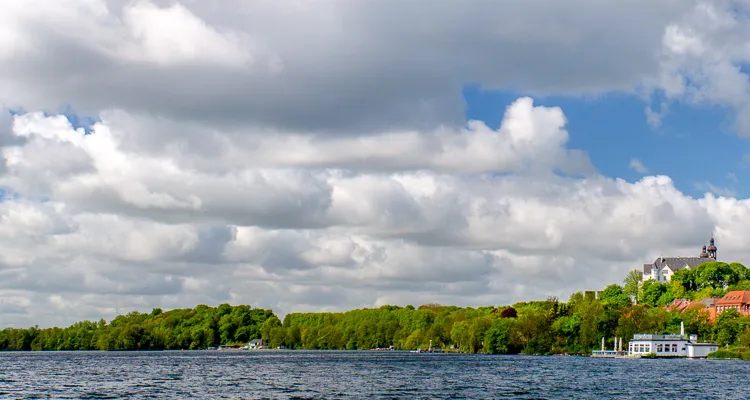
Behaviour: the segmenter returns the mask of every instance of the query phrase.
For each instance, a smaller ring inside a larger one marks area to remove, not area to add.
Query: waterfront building
[[[642,281],[652,279],[658,282],[669,282],[673,274],[684,268],[695,268],[703,263],[717,260],[717,249],[714,238],[710,237],[709,246],[703,245],[699,256],[695,257],[659,257],[652,263],[648,264],[644,264],[642,274]]]
[[[718,350],[718,345],[711,343],[702,343],[697,341],[697,335],[690,335],[688,338],[684,333],[684,324],[681,324],[681,334],[636,334],[628,344],[628,356],[635,357],[643,356],[647,354],[653,354],[659,357],[675,357],[704,358],[711,352]]]

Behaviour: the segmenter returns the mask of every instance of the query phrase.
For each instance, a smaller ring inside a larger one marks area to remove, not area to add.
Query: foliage
[[[707,297],[720,297],[732,288],[747,287],[750,283],[750,271],[741,264],[737,263],[728,264],[723,262],[713,261],[704,263],[693,269],[686,268],[679,270],[672,276],[671,281],[674,287],[685,292],[690,299],[698,300]]]
[[[630,271],[625,280],[624,294],[634,296],[640,304],[644,304],[654,307],[667,305],[677,298],[692,300],[698,300],[721,297],[731,290],[750,290],[750,270],[739,263],[727,263],[715,261],[711,261],[702,264],[693,269],[688,268],[680,269],[673,274],[669,283],[665,283],[648,280],[639,284],[638,271]]]
[[[247,305],[233,306],[224,303],[216,308],[200,305],[192,309],[177,309],[165,312],[158,308],[149,313],[132,312],[115,317],[108,325],[103,319],[97,322],[87,321],[78,322],[66,328],[56,328],[40,329],[36,327],[25,329],[6,328],[0,332],[0,350],[154,350],[177,349],[201,349],[218,345],[245,344],[250,340],[260,336],[262,327],[270,319],[277,319],[270,310],[254,309]]]
[[[283,346],[290,349],[366,349],[391,346],[403,350],[425,349],[429,346],[469,353],[523,353],[528,354],[587,353],[600,346],[602,336],[606,339],[606,348],[613,348],[615,336],[630,339],[634,333],[678,333],[682,321],[688,333],[697,333],[702,340],[710,340],[722,345],[750,345],[750,317],[745,317],[732,310],[726,311],[712,322],[704,305],[698,303],[679,313],[664,307],[676,298],[699,299],[723,295],[731,287],[750,287],[750,272],[739,263],[708,262],[692,270],[684,269],[675,273],[670,283],[640,282],[640,274],[630,272],[623,285],[609,285],[597,295],[593,291],[574,293],[566,303],[551,297],[541,301],[531,301],[500,307],[464,308],[434,304],[401,307],[388,305],[373,309],[358,309],[345,312],[290,313],[281,320],[269,310],[223,304],[215,308],[200,305],[193,309],[153,310],[149,313],[132,312],[115,318],[108,323],[83,321],[66,328],[3,329],[0,333],[0,350],[123,350],[200,349],[221,344],[244,344],[255,338],[264,338],[272,348]]]
[[[708,354],[707,358],[718,359],[735,359],[750,360],[750,349],[745,347],[738,347],[734,348],[726,348],[718,350]]]
[[[635,270],[631,270],[627,275],[624,282],[623,292],[630,297],[637,298],[639,291],[640,284],[641,280],[641,272]]]
[[[517,311],[515,308],[511,307],[506,307],[501,313],[501,318],[517,318]]]

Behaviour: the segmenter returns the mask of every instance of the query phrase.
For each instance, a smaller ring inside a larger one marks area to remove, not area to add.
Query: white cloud
[[[663,39],[663,55],[661,63],[661,77],[658,85],[669,99],[683,100],[689,103],[727,106],[735,110],[735,129],[740,136],[750,136],[750,80],[745,67],[750,60],[750,54],[747,50],[747,41],[750,37],[749,10],[747,2],[726,0],[728,1],[699,1],[692,11],[675,20],[666,27]]]
[[[461,85],[477,82],[488,88],[518,86],[530,93],[597,93],[610,90],[631,91],[645,80],[656,81],[660,75],[660,49],[665,27],[692,7],[693,0],[635,1],[613,4],[579,0],[562,3],[552,0],[462,3],[371,1],[322,0],[317,2],[216,0],[184,1],[63,0],[52,3],[44,0],[12,0],[3,2],[0,13],[1,39],[0,102],[10,106],[23,105],[26,109],[54,111],[64,103],[85,114],[96,115],[104,108],[117,108],[180,119],[235,127],[246,123],[331,134],[409,129],[435,129],[444,125],[455,127],[464,124]]]
[[[509,105],[498,128],[476,121],[465,123],[460,88],[470,82],[489,88],[515,87],[526,93],[664,92],[657,116],[667,112],[669,101],[720,103],[742,111],[747,104],[746,77],[739,67],[746,58],[746,33],[740,15],[727,12],[728,3],[674,0],[619,3],[539,1],[481,2],[460,5],[328,0],[305,2],[63,0],[55,2],[9,0],[0,5],[0,105],[30,111],[14,116],[0,111],[0,186],[4,188],[0,211],[0,314],[3,325],[66,324],[81,318],[109,317],[132,309],[165,308],[232,302],[272,308],[279,312],[341,309],[395,303],[498,304],[600,288],[660,254],[693,255],[714,231],[723,259],[746,261],[750,255],[744,229],[750,222],[750,202],[714,187],[698,200],[678,191],[668,176],[647,176],[634,183],[598,174],[585,152],[569,147],[564,110],[536,105],[526,96]],[[88,134],[54,113],[63,103],[99,119]],[[630,166],[643,174],[647,169],[634,158]]]
[[[251,60],[251,56],[237,35],[219,33],[178,2],[166,7],[160,7],[150,2],[141,0],[123,9],[123,21],[132,39],[133,48],[123,47],[122,57],[136,61],[142,59],[153,62],[160,66],[168,66],[181,63],[199,63],[206,62],[224,64],[230,66],[243,66]]]
[[[659,110],[655,110],[649,106],[646,107],[645,112],[647,123],[653,128],[658,128],[662,125],[662,120],[669,111],[669,107],[667,101],[662,101],[659,106]]]
[[[9,290],[7,323],[67,323],[77,318],[107,316],[133,308],[170,307],[229,301],[272,307],[281,312],[373,306],[384,302],[417,303],[431,301],[464,304],[502,303],[554,295],[564,298],[572,291],[602,286],[620,277],[640,263],[665,252],[692,254],[705,241],[706,232],[715,231],[723,255],[740,260],[748,256],[739,224],[750,213],[747,201],[711,197],[695,200],[679,192],[668,177],[652,175],[632,184],[590,173],[581,177],[561,177],[550,172],[561,165],[552,161],[567,153],[561,110],[534,106],[523,98],[509,107],[499,130],[473,127],[453,135],[498,135],[506,140],[492,141],[503,162],[494,165],[487,146],[464,146],[459,150],[436,152],[462,158],[469,166],[457,162],[449,169],[434,161],[440,157],[422,155],[418,147],[407,147],[392,155],[370,161],[364,169],[332,153],[330,169],[323,159],[313,165],[301,158],[274,166],[266,150],[285,142],[284,135],[256,136],[250,144],[230,132],[221,138],[233,152],[219,154],[211,168],[202,170],[194,152],[130,152],[143,145],[122,126],[101,122],[87,135],[65,123],[64,117],[27,114],[14,117],[13,133],[26,141],[6,148],[7,169],[0,183],[21,197],[0,202],[0,231],[5,232],[0,248],[0,299]],[[368,154],[371,144],[336,138],[306,143],[320,152],[347,140],[352,154]],[[455,137],[446,133],[406,133],[420,141]],[[33,300],[27,305],[17,303],[18,292]],[[207,134],[222,135],[213,129],[192,127]],[[243,166],[237,160],[266,158]],[[411,159],[408,168],[389,165]],[[53,165],[33,160],[55,160]],[[46,174],[46,168],[63,173]],[[70,156],[54,158],[61,151]],[[527,169],[537,158],[543,161]]]
[[[639,159],[633,157],[630,161],[629,166],[630,168],[639,173],[644,174],[648,173],[648,170]]]

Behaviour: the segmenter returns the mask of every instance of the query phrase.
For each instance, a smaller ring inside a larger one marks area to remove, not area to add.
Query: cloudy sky
[[[609,2],[590,0],[409,0],[5,0],[0,3],[0,236],[0,326],[65,325],[80,319],[110,318],[121,312],[225,303],[270,307],[279,313],[429,303],[472,305],[503,304],[601,288],[660,255],[695,255],[713,232],[723,260],[750,263],[750,145],[750,1],[636,0]]]

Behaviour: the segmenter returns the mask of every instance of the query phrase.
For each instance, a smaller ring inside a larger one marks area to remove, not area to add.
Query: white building
[[[695,268],[703,263],[717,260],[717,250],[713,236],[709,242],[709,246],[702,246],[701,252],[698,257],[660,257],[650,264],[644,264],[642,274],[642,281],[652,279],[658,282],[669,282],[673,274],[684,268]]]
[[[710,353],[718,350],[718,345],[711,343],[697,343],[697,337],[695,342],[689,341],[686,346],[687,348],[687,358],[704,358]],[[694,336],[696,335],[691,335],[691,340]]]
[[[711,343],[699,343],[697,340],[697,335],[691,335],[688,339],[684,334],[684,324],[681,327],[681,334],[668,334],[664,335],[650,334],[636,334],[628,345],[628,356],[642,356],[646,354],[652,353],[659,357],[675,357],[704,358],[711,352],[718,350],[718,345]]]

